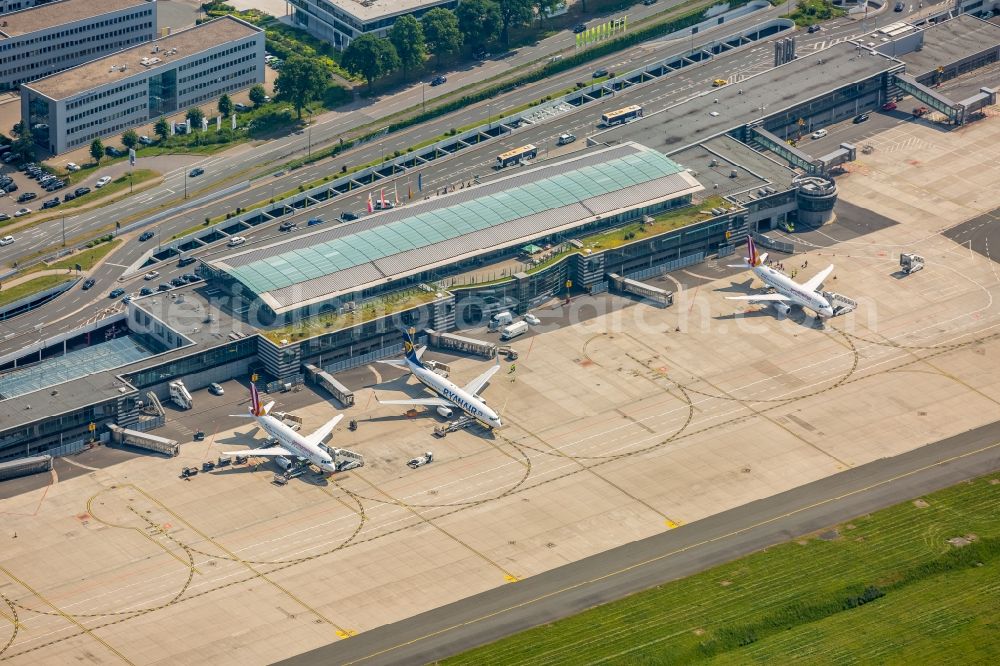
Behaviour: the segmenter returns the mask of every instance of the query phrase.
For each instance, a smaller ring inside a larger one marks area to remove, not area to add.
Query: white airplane
[[[427,347],[415,348],[410,333],[404,332],[405,337],[404,344],[405,358],[379,361],[386,364],[409,369],[414,377],[438,396],[434,398],[423,398],[396,400],[379,400],[380,404],[416,405],[435,407],[437,412],[445,418],[450,418],[455,407],[490,428],[501,428],[502,424],[499,416],[478,394],[489,380],[499,369],[499,361],[462,389],[422,364],[421,357]]]
[[[814,311],[821,320],[833,317],[833,309],[829,301],[818,289],[834,268],[832,264],[809,280],[800,284],[780,272],[765,265],[766,253],[758,255],[753,238],[747,235],[748,255],[745,259],[747,265],[738,265],[729,267],[744,268],[749,267],[758,278],[777,293],[725,297],[730,300],[743,300],[753,302],[770,303],[781,315],[787,315],[793,304]]]
[[[331,455],[319,446],[344,416],[339,414],[313,433],[307,436],[300,435],[275,417],[271,416],[270,412],[274,405],[273,401],[261,407],[256,386],[251,383],[251,406],[248,415],[232,415],[255,418],[259,426],[271,437],[278,441],[278,445],[248,450],[227,452],[224,455],[265,456],[292,456],[308,460],[325,472],[332,473],[337,471]]]

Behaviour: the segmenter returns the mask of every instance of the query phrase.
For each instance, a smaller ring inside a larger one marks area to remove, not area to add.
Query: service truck
[[[510,324],[501,328],[500,339],[505,341],[510,340],[528,332],[529,328],[529,324],[524,321],[518,321],[518,322]]]

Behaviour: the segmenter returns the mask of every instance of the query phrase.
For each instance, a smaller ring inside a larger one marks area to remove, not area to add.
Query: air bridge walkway
[[[960,102],[955,102],[950,98],[916,81],[913,76],[903,73],[894,73],[894,82],[901,92],[911,96],[926,106],[947,116],[950,123],[962,125],[969,120],[970,116],[985,107],[996,103],[996,89],[982,88],[978,94]]]
[[[815,158],[785,141],[759,125],[751,126],[752,143],[758,147],[772,152],[796,167],[803,169],[808,175],[825,175],[833,168],[847,162],[853,161],[856,157],[856,147],[852,144],[844,143],[836,150],[819,158]]]

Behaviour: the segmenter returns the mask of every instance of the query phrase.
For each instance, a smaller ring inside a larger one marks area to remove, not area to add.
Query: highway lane
[[[297,656],[279,663],[289,666],[320,664],[354,664],[375,665],[428,663],[585,610],[676,579],[682,578],[802,535],[1000,469],[1000,422],[995,422],[895,457],[881,459],[781,493],[563,566],[513,584],[509,584]]]
[[[372,143],[328,161],[275,178],[268,175],[278,165],[290,159],[307,154],[312,147],[331,143],[347,131],[366,124],[394,110],[388,98],[377,99],[354,111],[325,114],[307,131],[273,140],[259,146],[243,145],[219,155],[192,159],[191,164],[165,174],[165,183],[139,195],[93,211],[65,219],[67,236],[72,237],[106,226],[109,220],[123,220],[181,201],[186,183],[189,197],[195,196],[195,187],[202,193],[240,179],[264,176],[251,191],[182,217],[184,221],[170,228],[170,234],[188,227],[195,221],[249,205],[335,171],[343,164],[352,165],[368,163],[391,153],[439,136],[451,129],[484,120],[506,108],[513,108],[570,87],[578,81],[588,81],[593,70],[599,67],[620,71],[631,69],[665,56],[667,49],[682,49],[686,39],[641,44],[586,65],[520,88],[490,102],[471,106],[446,116],[394,134],[381,143]],[[506,69],[520,66],[573,44],[572,33],[563,31],[533,47],[524,47],[500,61]],[[27,241],[0,254],[0,262],[16,261],[47,248],[44,236],[28,236]],[[773,8],[749,17],[744,17],[701,35],[702,39],[761,21],[764,16],[777,16],[781,9]],[[399,109],[412,107],[421,101],[421,86],[414,86],[390,97],[392,101],[404,100]],[[423,89],[429,99],[448,92],[451,80],[443,86]],[[196,181],[186,178],[187,170],[200,165],[207,173]],[[672,5],[665,3],[642,8],[644,14],[661,12]],[[492,75],[478,66],[473,68],[470,81]],[[51,229],[53,221],[43,225]]]
[[[709,90],[713,78],[739,79],[741,73],[766,71],[771,65],[772,51],[769,43],[750,46],[578,109],[543,124],[532,126],[499,141],[468,149],[448,158],[433,162],[419,169],[424,175],[424,195],[431,194],[437,189],[473,179],[476,174],[489,177],[496,154],[508,148],[533,142],[541,148],[540,158],[555,157],[579,148],[583,143],[583,137],[596,130],[597,118],[606,110],[636,102],[655,110]],[[129,237],[126,247],[114,256],[115,265],[94,275],[99,285],[89,292],[64,295],[35,312],[0,324],[0,341],[18,342],[35,337],[38,322],[51,322],[90,305],[89,313],[107,305],[106,293],[117,285],[115,281],[124,266],[132,263],[156,241],[141,245]],[[154,229],[165,239],[209,215],[216,215],[240,206],[249,206],[263,198],[291,189],[295,183],[316,179],[337,170],[326,161],[296,171],[283,178],[266,181],[254,190],[242,192],[226,200],[160,223]],[[369,188],[296,216],[304,227],[305,217],[321,214],[329,221],[343,210],[363,211]],[[845,19],[818,33],[799,35],[800,49],[821,38],[825,41],[858,34],[859,22]],[[666,40],[664,44],[671,50],[650,53],[646,44],[637,48],[631,66],[657,61],[677,48],[676,40]],[[276,222],[246,232],[252,243],[266,242],[279,236]],[[351,157],[357,161],[377,159],[382,149],[377,143],[361,146]],[[424,131],[436,137],[439,132],[421,126],[400,134],[406,143],[414,143]],[[557,149],[553,140],[564,131],[581,137],[577,144]],[[174,262],[159,267],[162,282],[189,270],[177,268]],[[535,85],[560,90],[564,82],[545,81]],[[208,256],[225,249],[217,245],[194,254]],[[405,198],[407,177],[397,177],[400,194]],[[134,280],[122,286],[134,294],[142,286]],[[536,99],[545,90],[533,89],[526,93],[528,99]],[[570,82],[580,77],[577,71],[565,75]],[[226,156],[215,156],[216,164],[227,164]],[[407,178],[415,190],[415,173]],[[481,107],[472,113],[483,113]]]

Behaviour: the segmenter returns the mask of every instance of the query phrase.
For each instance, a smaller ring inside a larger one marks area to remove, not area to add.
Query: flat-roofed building
[[[0,90],[15,88],[24,83],[73,67],[102,56],[153,39],[156,33],[156,3],[148,0],[64,0],[25,9],[0,16]]]
[[[4,14],[30,8],[35,6],[35,0],[0,0],[0,14]]]
[[[265,36],[261,29],[234,17],[225,16],[161,38],[32,82],[23,86],[21,100],[22,121],[28,126],[39,129],[34,133],[37,144],[56,154],[87,144],[94,139],[113,135],[189,107],[198,105],[264,81]]]
[[[455,10],[459,0],[285,0],[293,11],[293,19],[296,25],[305,29],[316,37],[330,42],[339,49],[347,48],[351,40],[363,34],[371,33],[384,38],[397,19],[402,16],[409,15],[419,18],[428,11],[438,7]]]

